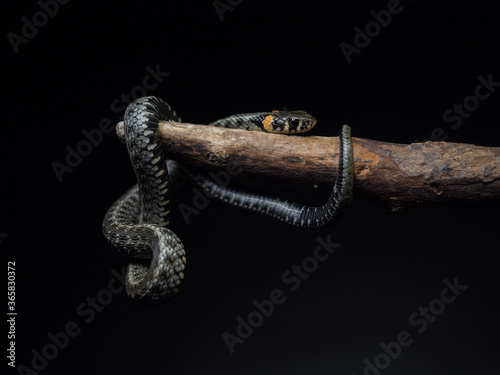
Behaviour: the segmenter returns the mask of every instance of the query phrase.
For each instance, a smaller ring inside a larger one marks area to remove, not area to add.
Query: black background
[[[148,66],[171,74],[149,93],[166,99],[187,122],[204,123],[235,113],[283,108],[308,110],[319,119],[311,135],[335,135],[343,122],[352,126],[353,136],[402,143],[430,138],[434,128],[441,128],[449,141],[498,147],[500,89],[490,95],[456,130],[442,120],[445,111],[474,93],[480,75],[500,82],[498,42],[498,5],[494,2],[460,1],[433,3],[402,0],[402,9],[348,64],[338,45],[342,42],[353,44],[356,26],[363,28],[373,18],[369,11],[387,9],[387,2],[315,2],[243,1],[220,18],[211,1],[141,2],[68,2],[16,53],[6,34],[21,34],[23,16],[30,20],[42,8],[33,0],[4,5],[4,69],[2,133],[2,210],[0,232],[8,235],[0,245],[7,259],[16,263],[16,364],[32,367],[33,350],[41,352],[50,341],[48,334],[62,331],[73,320],[81,331],[39,372],[45,374],[141,374],[145,373],[292,374],[363,374],[366,359],[373,362],[382,351],[380,344],[394,341],[399,333],[407,330],[413,339],[381,374],[425,374],[497,372],[500,331],[498,293],[498,207],[432,207],[396,213],[358,194],[347,216],[335,226],[314,230],[299,229],[213,201],[187,225],[175,208],[171,226],[186,246],[188,264],[180,295],[163,308],[146,307],[119,293],[95,316],[78,314],[78,306],[106,290],[114,270],[121,271],[127,259],[111,250],[101,234],[101,221],[108,207],[135,182],[126,151],[112,131],[59,183],[51,163],[65,161],[68,146],[74,148],[85,138],[81,131],[97,129],[102,118],[118,122],[124,111],[113,110],[111,103],[141,85]],[[223,332],[236,333],[238,315],[245,319],[255,308],[251,301],[268,299],[273,289],[281,289],[287,298],[231,355],[222,337]],[[295,291],[281,281],[283,273],[313,254],[317,236],[342,245]],[[421,333],[408,321],[411,315],[440,296],[445,278],[469,286]],[[174,196],[176,204],[193,202],[193,186],[188,184]],[[302,191],[302,202],[322,202],[328,192]]]

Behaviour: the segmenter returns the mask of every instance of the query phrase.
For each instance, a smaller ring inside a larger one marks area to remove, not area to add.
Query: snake
[[[340,148],[336,180],[328,200],[323,206],[315,207],[304,206],[281,199],[219,185],[204,174],[166,159],[158,129],[160,121],[170,121],[181,122],[181,119],[168,103],[158,97],[146,96],[134,100],[127,107],[124,117],[125,142],[130,160],[138,183],[124,193],[106,212],[102,226],[104,236],[110,246],[129,257],[125,279],[126,292],[131,297],[138,300],[159,302],[168,301],[179,292],[179,287],[183,279],[186,265],[186,253],[181,240],[169,227],[171,214],[172,176],[179,175],[180,168],[208,193],[221,200],[235,206],[265,214],[292,225],[303,227],[320,227],[331,222],[346,210],[352,199],[354,168],[351,133],[349,125],[344,125],[339,132]],[[295,134],[310,130],[316,123],[315,117],[304,111],[292,111],[284,110],[233,115],[208,124],[212,126],[282,134]]]

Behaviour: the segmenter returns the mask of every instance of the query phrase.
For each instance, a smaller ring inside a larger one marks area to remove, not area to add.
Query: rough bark
[[[384,202],[394,209],[398,209],[417,204],[447,202],[477,202],[481,201],[500,202],[500,147],[484,147],[461,143],[431,142],[408,144],[398,144],[353,137],[355,168],[355,192]],[[169,122],[160,122],[160,133],[167,157],[187,164],[213,170],[227,168],[229,163],[238,164],[238,178],[269,182],[293,184],[310,187],[332,187],[337,171],[339,144],[337,137],[311,137],[279,135],[231,129],[224,129],[199,125]],[[117,127],[117,134],[123,138],[123,127],[121,122]]]

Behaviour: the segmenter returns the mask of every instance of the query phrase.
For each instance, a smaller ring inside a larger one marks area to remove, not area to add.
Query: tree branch
[[[434,142],[416,143],[408,145],[383,142],[360,138],[353,138],[355,166],[355,191],[385,203],[395,210],[417,204],[443,202],[457,202],[500,201],[500,147],[485,147],[459,143]],[[337,137],[295,136],[280,135],[183,123],[161,121],[160,133],[167,157],[189,165],[214,170],[226,168],[229,163],[236,163],[241,171],[237,178],[269,182],[293,184],[310,187],[332,187],[337,171],[339,144]],[[117,133],[123,140],[123,122],[117,125]]]

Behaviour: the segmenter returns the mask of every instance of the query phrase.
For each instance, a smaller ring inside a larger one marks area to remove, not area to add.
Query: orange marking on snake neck
[[[270,132],[272,131],[272,127],[271,125],[273,121],[273,116],[271,115],[269,115],[265,117],[265,118],[262,122],[266,131]]]

